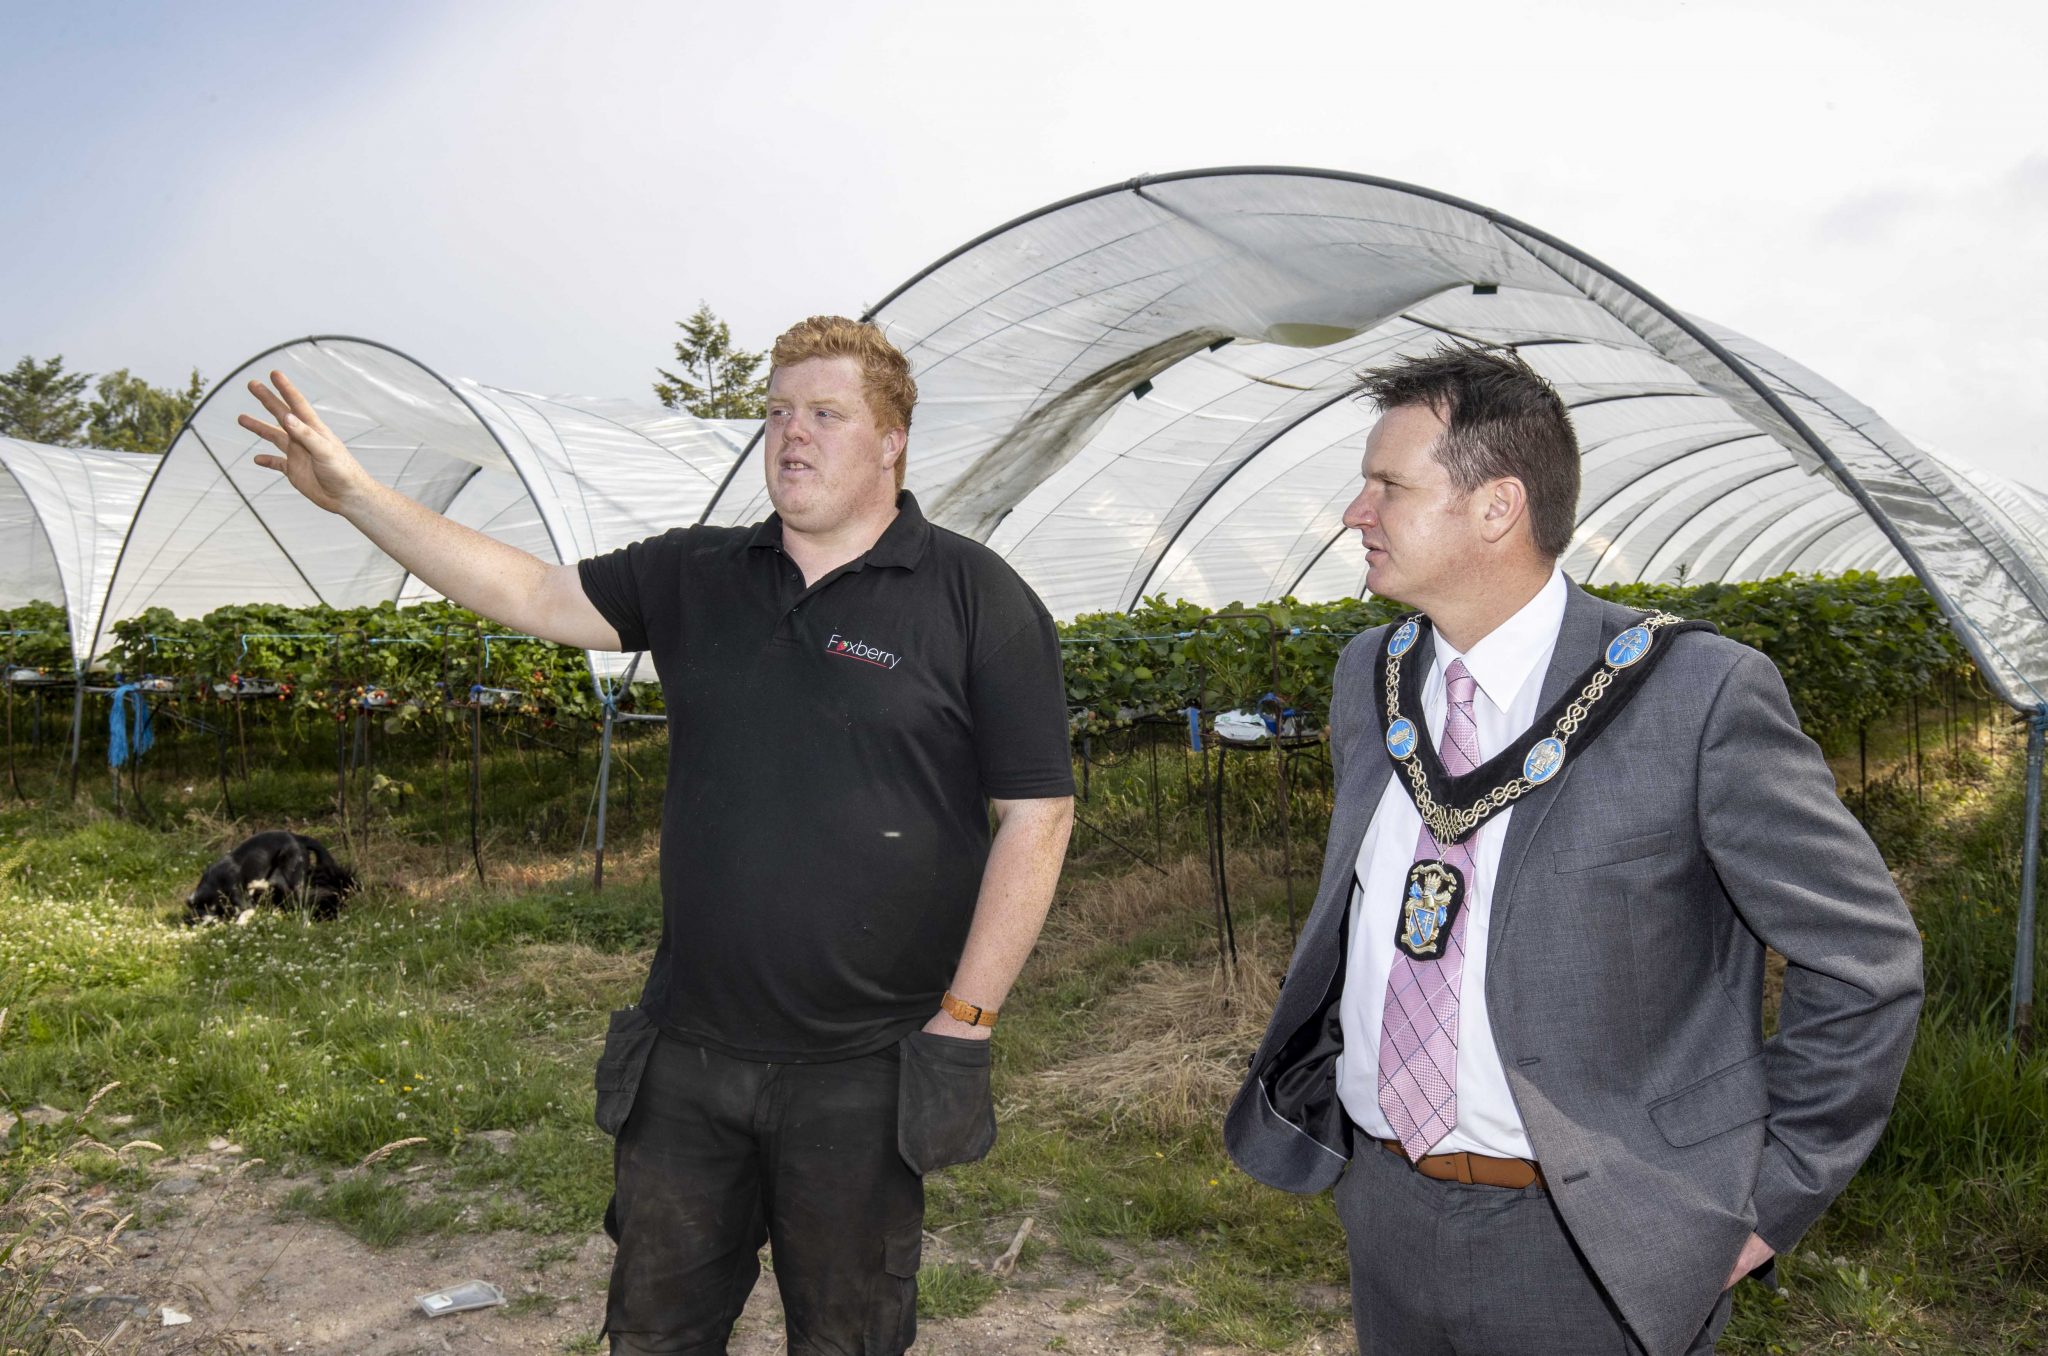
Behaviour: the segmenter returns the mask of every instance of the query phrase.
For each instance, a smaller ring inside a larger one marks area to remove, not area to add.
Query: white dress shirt
[[[1343,1045],[1337,1072],[1337,1090],[1351,1119],[1365,1134],[1384,1140],[1396,1138],[1378,1102],[1378,1053],[1388,978],[1395,955],[1396,919],[1422,822],[1399,773],[1389,779],[1358,852],[1354,879],[1345,985],[1338,1004]],[[1465,890],[1465,956],[1461,982],[1455,1124],[1433,1152],[1470,1151],[1498,1157],[1534,1158],[1499,1056],[1485,1003],[1491,897],[1512,808],[1489,818],[1472,841],[1473,869]],[[1439,741],[1446,716],[1445,669],[1461,657],[1478,686],[1473,708],[1482,765],[1532,724],[1565,610],[1567,591],[1563,574],[1557,570],[1525,606],[1461,655],[1437,634],[1433,662],[1422,692],[1423,711],[1432,745]]]

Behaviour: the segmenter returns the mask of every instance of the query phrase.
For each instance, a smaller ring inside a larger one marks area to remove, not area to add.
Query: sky
[[[2048,6],[2015,3],[1467,0],[1455,4],[963,3],[407,3],[58,5],[0,0],[0,362],[62,354],[70,370],[130,369],[162,385],[223,376],[271,345],[312,333],[374,337],[449,375],[539,392],[646,397],[683,317],[707,301],[751,348],[816,311],[859,312],[946,252],[1019,213],[1133,175],[1216,165],[1286,164],[1350,170],[1425,186],[1489,206],[1565,239],[1674,305],[1751,335],[1846,388],[1922,445],[2048,489],[2048,112]]]

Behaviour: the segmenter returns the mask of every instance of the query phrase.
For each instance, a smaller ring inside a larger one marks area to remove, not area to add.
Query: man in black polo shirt
[[[241,419],[284,454],[258,456],[321,506],[342,514],[425,582],[490,619],[570,645],[649,651],[668,694],[671,764],[662,824],[663,933],[640,1006],[615,1016],[598,1072],[598,1120],[618,1136],[610,1230],[619,1243],[606,1319],[614,1353],[720,1353],[757,1276],[757,1249],[771,1240],[792,1354],[903,1352],[913,1339],[925,1172],[984,1155],[994,1139],[986,1038],[1049,906],[1071,824],[1071,777],[1056,634],[1042,604],[987,548],[927,523],[902,483],[914,387],[903,358],[873,326],[822,316],[795,326],[774,345],[762,455],[775,516],[748,529],[682,528],[574,566],[554,566],[457,525],[370,479],[281,373],[250,388],[278,423]]]

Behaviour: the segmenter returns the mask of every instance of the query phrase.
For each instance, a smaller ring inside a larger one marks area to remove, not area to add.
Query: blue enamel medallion
[[[1405,718],[1398,718],[1388,727],[1385,740],[1388,752],[1396,759],[1406,759],[1414,753],[1417,741],[1416,730],[1412,722]]]
[[[1636,626],[1623,631],[1610,642],[1605,655],[1606,662],[1611,666],[1618,669],[1627,667],[1641,659],[1651,647],[1651,634],[1645,627]]]
[[[1534,745],[1525,758],[1523,774],[1530,782],[1540,785],[1553,777],[1563,765],[1565,758],[1565,746],[1559,739],[1553,736],[1545,738]]]
[[[1412,619],[1403,623],[1393,634],[1388,645],[1388,653],[1390,657],[1399,658],[1410,649],[1419,635],[1419,629],[1416,622]]]

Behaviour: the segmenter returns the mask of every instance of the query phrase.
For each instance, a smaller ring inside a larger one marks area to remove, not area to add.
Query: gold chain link
[[[1406,769],[1416,807],[1439,845],[1457,842],[1490,816],[1534,789],[1538,784],[1523,775],[1491,790],[1471,805],[1462,809],[1442,807],[1431,794],[1418,752],[1400,761]],[[1604,663],[1557,720],[1550,736],[1566,746],[1613,682],[1619,669]],[[1384,688],[1388,728],[1399,718],[1400,656],[1392,656],[1387,664]],[[1654,635],[1658,629],[1684,620],[1673,614],[1657,611],[1637,624]],[[1414,733],[1419,745],[1427,726],[1416,726]]]

